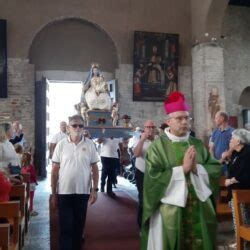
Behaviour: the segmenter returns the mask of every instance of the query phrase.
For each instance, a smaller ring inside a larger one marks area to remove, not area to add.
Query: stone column
[[[194,125],[197,137],[206,141],[211,133],[212,128],[214,127],[213,122],[213,118],[214,114],[217,109],[225,110],[225,103],[224,70],[223,48],[216,43],[207,43],[199,44],[192,48],[192,81],[193,105]]]

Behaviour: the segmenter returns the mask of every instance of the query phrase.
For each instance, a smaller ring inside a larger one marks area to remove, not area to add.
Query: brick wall
[[[4,99],[0,99],[0,122],[19,120],[23,127],[24,134],[26,139],[34,146],[34,67],[29,64],[27,60],[17,59],[12,58],[8,60],[8,98]]]

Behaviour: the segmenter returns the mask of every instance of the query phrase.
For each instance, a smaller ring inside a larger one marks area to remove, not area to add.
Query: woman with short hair
[[[229,151],[232,153],[229,164],[229,176],[225,181],[225,185],[228,189],[228,194],[229,204],[232,209],[233,221],[233,226],[236,233],[236,226],[234,208],[232,204],[232,190],[237,189],[250,189],[250,132],[245,129],[237,129],[232,132],[232,137],[230,141],[229,147]],[[249,209],[243,204],[241,204],[241,209],[243,217],[245,223],[249,223]],[[236,245],[235,243],[230,246],[234,247]]]
[[[231,140],[229,146],[231,152],[232,150],[231,161],[230,159],[229,170],[229,176],[227,180],[226,178],[225,184],[228,188],[229,189],[229,193],[232,194],[232,189],[250,189],[250,132],[245,129],[237,129],[233,131]],[[230,198],[232,197],[231,195]]]

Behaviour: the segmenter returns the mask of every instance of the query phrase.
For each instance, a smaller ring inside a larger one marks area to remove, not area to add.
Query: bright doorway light
[[[47,110],[47,113],[49,113],[49,120],[47,126],[49,128],[49,132],[47,140],[49,141],[51,137],[55,134],[59,132],[59,125],[62,120],[68,122],[68,117],[73,115],[77,113],[74,107],[74,105],[79,103],[81,98],[82,82],[72,82],[52,81],[48,81],[49,89],[47,96],[49,103]]]

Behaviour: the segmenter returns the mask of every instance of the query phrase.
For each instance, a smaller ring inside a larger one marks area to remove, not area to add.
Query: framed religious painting
[[[179,47],[179,35],[177,34],[158,33],[152,32],[135,31],[134,36],[134,57],[133,80],[133,101],[163,101],[172,92],[177,90],[178,82],[178,69]]]

